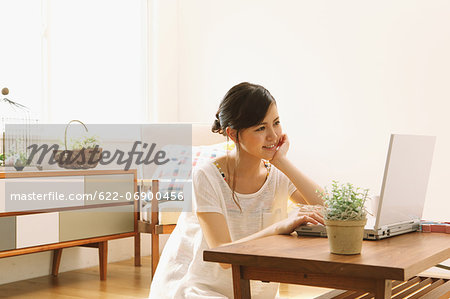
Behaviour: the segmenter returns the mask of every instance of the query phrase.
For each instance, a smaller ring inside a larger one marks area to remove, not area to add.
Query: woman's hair
[[[216,114],[216,118],[212,127],[212,132],[221,134],[227,137],[226,128],[229,127],[238,131],[257,125],[262,122],[271,104],[276,102],[268,90],[262,86],[245,82],[244,82],[232,87],[226,94],[220,103],[219,108]]]
[[[246,82],[243,82],[232,87],[226,94],[222,100],[217,111],[215,120],[212,127],[212,132],[221,134],[228,137],[225,129],[229,127],[236,130],[236,141],[235,143],[238,154],[240,150],[239,137],[241,130],[255,126],[262,122],[271,104],[276,102],[268,90],[263,87],[263,86]],[[233,173],[232,196],[234,201],[241,211],[242,210],[236,198],[235,191],[236,179],[235,181],[235,170]],[[226,165],[228,174],[228,151]]]

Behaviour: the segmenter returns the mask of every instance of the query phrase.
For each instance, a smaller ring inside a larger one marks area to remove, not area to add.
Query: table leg
[[[134,256],[135,266],[141,266],[141,252],[140,254],[141,244],[140,233],[137,233],[134,237]]]
[[[234,298],[237,299],[247,299],[251,298],[250,291],[250,283],[248,279],[243,279],[241,273],[241,266],[232,264],[232,268],[233,286],[234,294]]]
[[[381,279],[376,281],[375,298],[376,299],[382,299],[391,298],[392,288],[392,281],[390,280]]]
[[[157,230],[153,229],[151,235],[151,261],[152,279],[154,275],[158,264],[159,262],[159,234],[155,231]]]

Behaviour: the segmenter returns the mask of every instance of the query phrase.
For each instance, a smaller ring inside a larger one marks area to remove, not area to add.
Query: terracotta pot
[[[329,220],[325,220],[326,229],[331,253],[347,255],[355,254],[359,254],[361,253],[363,237],[364,233],[364,227],[368,219],[363,219],[365,220],[351,221]]]

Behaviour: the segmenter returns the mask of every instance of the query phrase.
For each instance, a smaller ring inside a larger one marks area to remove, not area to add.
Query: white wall
[[[172,41],[176,40],[178,69],[171,69],[170,74],[158,86],[160,93],[171,92],[173,96],[166,105],[161,101],[159,109],[173,112],[171,122],[177,114],[180,122],[212,122],[220,100],[231,86],[242,81],[258,82],[268,88],[277,100],[282,123],[291,140],[290,156],[299,168],[323,185],[335,179],[370,188],[373,193],[379,194],[390,133],[424,134],[437,135],[437,141],[424,214],[425,219],[449,220],[450,201],[446,188],[450,163],[450,135],[447,131],[450,125],[447,115],[449,110],[450,54],[450,2],[446,1],[280,1],[241,0],[215,1],[199,0],[179,1],[164,13],[167,18],[177,18],[173,25],[164,27],[164,34],[172,34]],[[169,60],[174,57],[172,49],[167,55],[161,52],[159,58]],[[174,94],[173,82],[177,82],[178,94]],[[178,99],[177,105],[173,105],[173,97]]]
[[[178,119],[178,72],[179,68],[178,45],[178,0],[166,0],[162,1],[156,0],[149,0],[151,13],[149,14],[150,22],[150,29],[149,34],[150,38],[150,56],[149,60],[150,64],[150,73],[148,85],[150,86],[151,94],[151,99],[153,99],[153,105],[150,110],[151,118],[152,122],[176,122]]]

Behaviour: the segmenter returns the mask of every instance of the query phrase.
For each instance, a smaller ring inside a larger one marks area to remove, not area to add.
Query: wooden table
[[[364,291],[374,293],[376,298],[391,298],[392,280],[404,281],[425,270],[445,260],[450,258],[450,235],[437,233],[422,233],[416,232],[377,241],[364,241],[361,255],[346,256],[329,253],[328,240],[324,238],[306,237],[299,237],[292,235],[276,235],[241,243],[216,248],[204,251],[204,261],[232,264],[233,281],[235,298],[250,298],[250,287],[249,280],[256,280],[288,283],[349,290]]]

